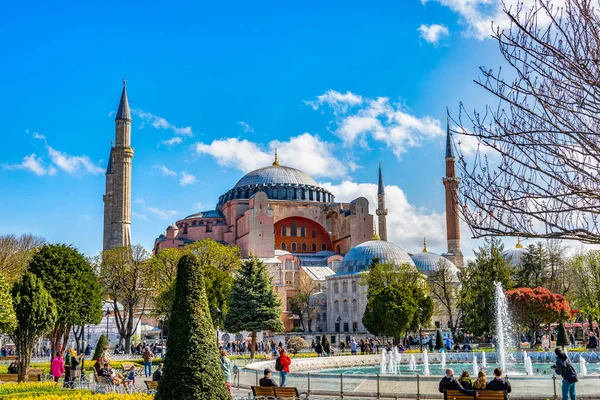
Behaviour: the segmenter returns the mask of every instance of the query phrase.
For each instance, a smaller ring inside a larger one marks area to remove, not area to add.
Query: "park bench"
[[[475,400],[475,396],[473,393],[472,395],[464,394],[461,392],[457,390],[445,390],[444,393],[444,400]]]
[[[477,400],[507,400],[507,395],[506,391],[488,390],[477,390],[478,395]],[[464,394],[457,390],[445,390],[444,393],[444,400],[474,400],[476,399],[475,395],[470,395]]]
[[[145,382],[144,380],[147,389],[147,393],[150,394],[156,394],[157,392],[159,382],[157,381],[150,381],[146,380]]]
[[[254,398],[268,398],[299,399],[307,399],[307,392],[299,393],[296,387],[272,387],[252,386],[252,390]]]
[[[18,374],[0,374],[0,382],[18,382]],[[28,380],[31,382],[37,381],[41,381],[42,379],[43,371],[38,373],[34,373],[30,372],[28,375]]]
[[[260,397],[258,398],[265,397],[273,397],[275,396],[274,387],[262,386],[252,386],[252,392],[254,397]]]

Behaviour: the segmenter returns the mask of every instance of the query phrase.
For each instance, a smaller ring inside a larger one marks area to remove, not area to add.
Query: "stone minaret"
[[[131,170],[134,151],[131,145],[131,118],[126,89],[126,84],[124,80],[121,98],[115,120],[116,128],[116,137],[115,146],[111,150],[106,175],[106,192],[104,198],[105,209],[104,228],[104,250],[131,245],[130,227],[131,223]]]
[[[451,134],[449,127],[449,118],[447,124],[446,151],[445,157],[446,165],[446,177],[443,178],[443,183],[445,187],[446,211],[447,235],[447,241],[448,251],[444,256],[455,264],[457,267],[462,268],[464,263],[463,257],[460,246],[460,228],[459,219],[458,192],[459,178],[456,177],[454,152]]]
[[[382,241],[387,241],[387,227],[386,218],[388,211],[385,207],[385,198],[384,185],[382,175],[381,163],[379,163],[379,168],[378,191],[378,207],[376,210],[376,215],[378,216],[379,232],[379,236]]]

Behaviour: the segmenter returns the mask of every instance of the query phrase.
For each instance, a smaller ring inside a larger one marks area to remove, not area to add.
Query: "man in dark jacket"
[[[577,375],[570,361],[566,355],[565,355],[558,346],[555,350],[555,355],[557,356],[556,363],[552,367],[557,375],[559,375],[563,378],[562,385],[562,396],[563,400],[569,400],[567,399],[576,400],[576,389]]]
[[[11,374],[18,374],[18,370],[19,358],[18,355],[13,362],[9,365],[8,369],[8,373]]]
[[[268,387],[276,387],[278,386],[275,381],[271,378],[271,370],[267,368],[267,369],[264,370],[264,377],[259,380],[259,386]]]
[[[465,389],[458,380],[454,376],[453,369],[449,368],[445,370],[446,374],[441,380],[439,384],[439,392],[442,393],[446,390],[457,390],[466,395],[471,395],[475,394],[475,391]]]
[[[502,379],[502,372],[501,368],[495,368],[494,371],[494,379],[487,383],[486,390],[504,390],[508,393],[511,393],[512,388],[510,383],[508,380]]]

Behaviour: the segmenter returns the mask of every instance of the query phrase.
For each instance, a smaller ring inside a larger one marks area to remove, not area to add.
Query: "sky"
[[[0,5],[0,43],[3,51],[0,86],[0,233],[35,233],[53,242],[70,243],[91,257],[102,249],[104,174],[115,127],[114,117],[125,78],[132,115],[132,145],[135,149],[132,180],[132,241],[151,249],[155,238],[173,222],[195,212],[213,209],[219,196],[229,190],[246,172],[271,164],[275,147],[279,149],[280,164],[302,169],[335,194],[338,202],[366,196],[375,210],[377,165],[382,162],[387,199],[389,239],[411,253],[420,251],[426,235],[429,250],[439,253],[446,251],[443,184],[446,110],[455,116],[462,101],[468,109],[479,109],[490,100],[475,83],[480,67],[495,68],[502,63],[496,44],[491,38],[491,21],[503,25],[500,3],[492,0],[398,0],[373,3],[356,1],[302,2],[66,2],[5,2]],[[466,226],[462,226],[463,252],[468,257],[477,245]],[[476,144],[456,138],[467,152]]]

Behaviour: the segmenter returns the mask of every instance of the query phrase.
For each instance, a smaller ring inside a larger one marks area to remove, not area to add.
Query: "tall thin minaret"
[[[459,178],[456,177],[454,152],[452,138],[449,126],[449,117],[447,117],[447,126],[446,149],[445,157],[446,167],[446,177],[442,178],[445,189],[447,234],[447,241],[448,251],[444,256],[455,264],[457,267],[462,268],[464,264],[463,256],[460,245],[460,228],[459,217],[458,192]]]
[[[381,161],[379,164],[378,195],[378,207],[376,210],[376,215],[378,216],[379,234],[380,239],[387,242],[387,227],[386,218],[388,211],[385,207],[385,196],[383,179],[382,174]]]
[[[106,193],[104,198],[105,208],[104,250],[131,245],[130,227],[131,223],[131,170],[134,151],[131,145],[131,118],[126,89],[126,82],[123,80],[123,89],[115,120],[116,128],[116,135],[115,146],[111,150],[106,176]],[[110,215],[110,223],[108,223],[106,214]]]

